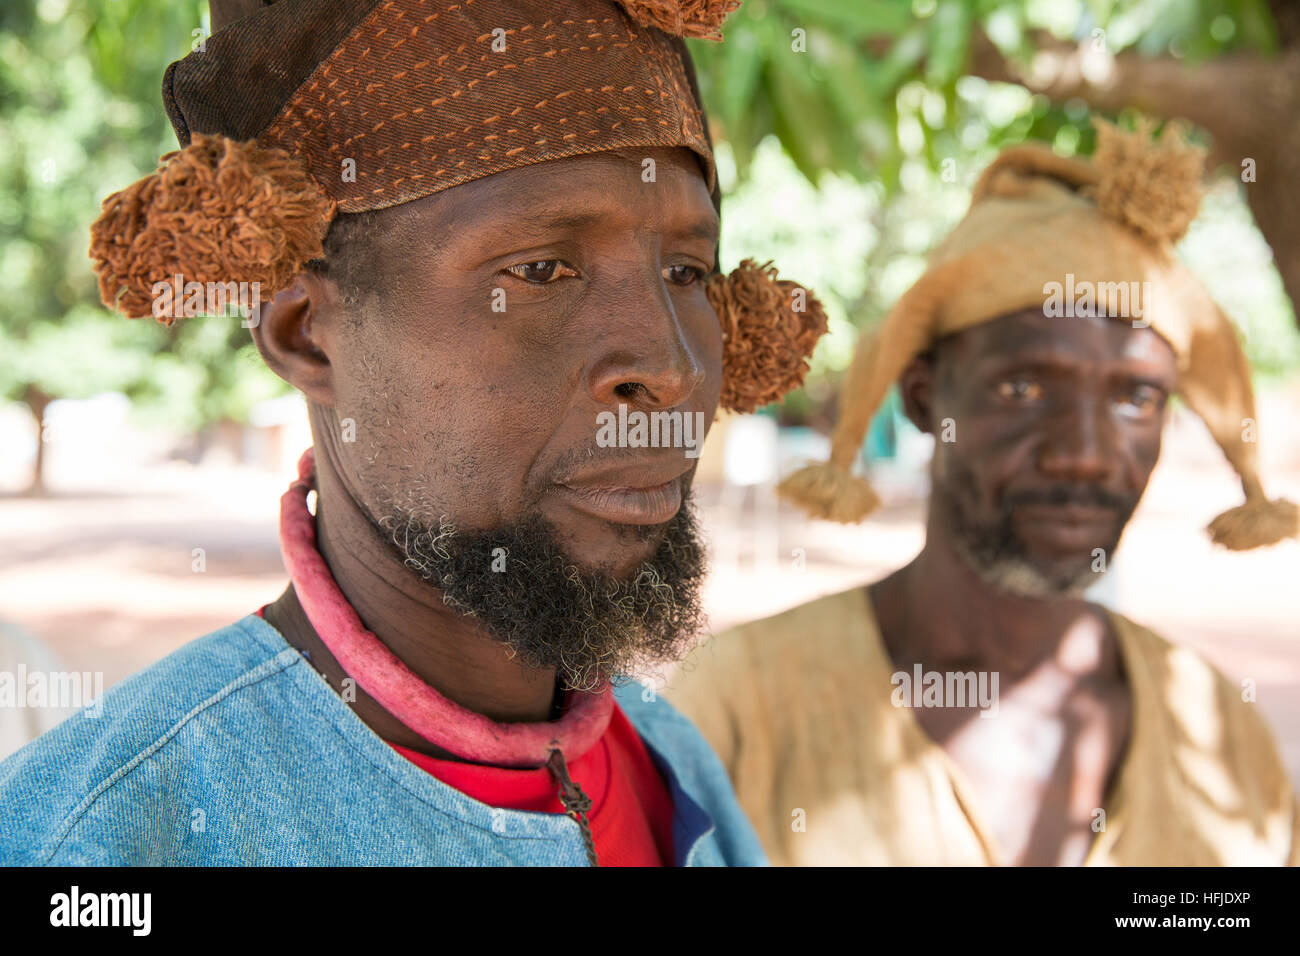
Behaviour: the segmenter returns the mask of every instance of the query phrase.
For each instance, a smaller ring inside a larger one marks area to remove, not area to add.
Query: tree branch
[[[1017,64],[1007,59],[980,29],[973,35],[969,73],[992,81],[1018,83],[1059,103],[1077,98],[1096,111],[1114,113],[1129,107],[1163,118],[1183,118],[1203,128],[1214,139],[1209,158],[1212,167],[1227,164],[1240,177],[1243,160],[1254,159],[1255,181],[1247,184],[1247,200],[1257,224],[1273,251],[1282,280],[1300,321],[1300,188],[1300,52],[1294,47],[1273,59],[1250,55],[1232,55],[1192,65],[1167,57],[1146,57],[1127,51],[1114,55],[1087,42],[1076,47],[1045,34],[1034,37],[1036,51],[1029,64]]]

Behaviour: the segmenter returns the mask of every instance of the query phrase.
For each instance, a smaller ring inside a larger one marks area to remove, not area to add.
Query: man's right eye
[[[1024,378],[1013,378],[998,383],[997,389],[1000,397],[1007,400],[1024,402],[1041,400],[1045,393],[1042,385],[1032,380]]]
[[[507,272],[527,282],[534,284],[548,284],[560,278],[577,276],[576,272],[560,259],[549,259],[517,264],[506,268]]]

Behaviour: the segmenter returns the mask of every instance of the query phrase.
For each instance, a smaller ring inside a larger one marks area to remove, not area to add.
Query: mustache
[[[1136,496],[1119,494],[1093,484],[1075,483],[1059,483],[1039,488],[1023,489],[1005,494],[1001,503],[1004,514],[1019,506],[1040,505],[1060,507],[1072,505],[1112,510],[1118,514],[1130,513],[1136,507]]]
[[[639,454],[637,449],[615,448],[587,447],[567,451],[560,455],[545,469],[544,478],[546,482],[567,482],[584,471],[603,466],[618,467],[645,460],[648,456],[644,450]]]

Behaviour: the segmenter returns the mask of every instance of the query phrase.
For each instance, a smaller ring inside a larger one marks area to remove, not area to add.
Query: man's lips
[[[683,500],[682,478],[691,468],[691,462],[674,461],[624,465],[579,473],[556,483],[553,491],[577,510],[593,517],[616,523],[634,525],[652,525],[667,522],[679,511]]]
[[[1037,541],[1049,551],[1062,554],[1075,554],[1109,546],[1120,514],[1112,508],[1093,505],[1069,504],[1027,504],[1014,509],[1014,519],[1020,534],[1027,539]]]
[[[1027,504],[1019,506],[1015,509],[1015,514],[1022,520],[1030,522],[1040,522],[1072,526],[1088,526],[1113,525],[1118,516],[1117,510],[1102,506],[1068,503],[1066,504]]]
[[[682,492],[680,480],[674,480],[649,488],[630,488],[626,487],[598,488],[588,487],[576,488],[565,485],[556,486],[558,491],[575,509],[591,516],[616,523],[634,525],[653,525],[669,521],[681,508]]]

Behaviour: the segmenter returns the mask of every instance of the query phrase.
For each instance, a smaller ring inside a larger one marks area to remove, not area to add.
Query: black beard
[[[649,665],[682,658],[705,623],[700,591],[706,572],[705,551],[689,498],[664,527],[663,538],[654,554],[624,578],[579,568],[563,552],[555,529],[540,515],[484,532],[456,532],[445,517],[437,530],[400,510],[376,524],[389,536],[409,567],[441,590],[445,604],[474,619],[529,666],[556,671],[566,687],[591,692],[617,676],[637,673]]]
[[[1091,552],[1074,560],[1047,562],[1030,554],[1014,528],[1013,513],[1018,506],[1033,504],[1098,506],[1113,509],[1116,514],[1115,532],[1110,540],[1098,543],[1108,564],[1112,559],[1120,537],[1138,503],[1139,496],[1119,496],[1093,485],[1061,483],[1047,488],[1008,494],[998,501],[996,515],[988,522],[969,518],[958,491],[935,485],[935,492],[958,554],[983,582],[1000,591],[1031,598],[1078,597],[1105,573],[1094,568],[1094,557]],[[958,481],[968,487],[972,486],[968,475]]]

